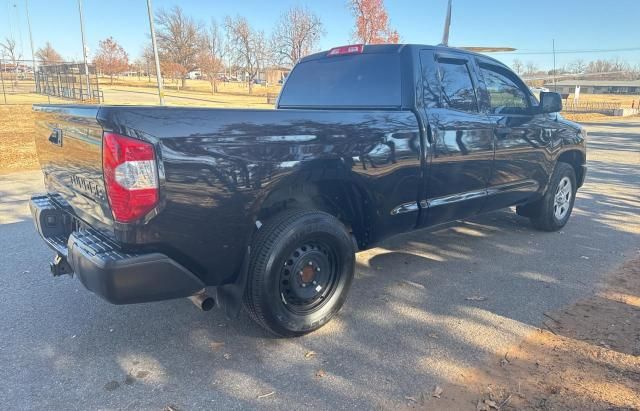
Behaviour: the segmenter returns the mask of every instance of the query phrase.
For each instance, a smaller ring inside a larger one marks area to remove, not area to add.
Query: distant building
[[[561,94],[570,94],[575,92],[575,86],[580,85],[580,93],[595,94],[640,94],[640,80],[560,80],[556,82],[556,89],[554,90],[554,86],[553,82],[547,82],[543,85],[552,91],[555,91]]]
[[[284,67],[268,67],[258,73],[257,80],[262,83],[266,82],[268,84],[276,84],[284,80],[288,75],[291,69]]]

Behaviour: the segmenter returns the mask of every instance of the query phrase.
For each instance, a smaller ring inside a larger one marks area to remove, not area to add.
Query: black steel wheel
[[[344,302],[353,277],[355,260],[353,244],[350,234],[341,222],[329,214],[320,211],[288,210],[267,221],[259,230],[253,242],[247,286],[244,297],[244,304],[251,317],[259,324],[278,336],[299,336],[315,330],[327,323],[338,311]]]

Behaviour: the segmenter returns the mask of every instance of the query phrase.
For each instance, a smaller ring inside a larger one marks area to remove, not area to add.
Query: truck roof
[[[406,49],[429,49],[439,51],[452,51],[481,57],[488,59],[497,64],[506,67],[503,63],[495,59],[484,54],[479,53],[453,47],[435,45],[419,44],[412,44],[407,43],[403,44],[385,44],[365,45],[362,54],[374,53],[383,54],[399,53]],[[327,57],[330,50],[325,50],[320,52],[309,55],[301,59],[300,62],[303,62]]]

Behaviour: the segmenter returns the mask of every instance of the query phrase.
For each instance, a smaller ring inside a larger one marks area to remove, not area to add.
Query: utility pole
[[[30,45],[32,60],[32,66],[33,70],[34,82],[37,89],[36,68],[36,63],[34,54],[34,50],[32,32],[31,28],[29,11],[28,4],[28,0],[25,0],[25,7],[29,33]]]
[[[151,0],[147,0],[148,15],[150,27],[151,38],[152,42],[152,46],[154,54],[156,69],[157,84],[159,100],[159,103],[162,107],[164,104],[164,100],[162,80],[160,68],[160,64],[158,54],[156,42],[155,32],[153,22],[153,16],[152,9]]]
[[[84,30],[84,23],[82,7],[82,0],[78,0],[78,4],[80,20],[80,24],[82,40],[83,56],[85,73],[87,92],[90,100],[91,97],[90,82],[88,66],[87,61],[87,52],[85,35]]]

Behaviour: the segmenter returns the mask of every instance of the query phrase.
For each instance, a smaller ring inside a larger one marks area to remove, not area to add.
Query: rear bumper
[[[79,227],[69,212],[45,195],[32,197],[29,204],[37,231],[51,248],[63,259],[67,262],[73,272],[86,288],[110,302],[116,304],[140,303],[192,296],[205,287],[204,283],[190,271],[164,254],[156,252],[144,253],[132,253],[121,250],[117,244],[100,234],[97,230],[87,227]]]

